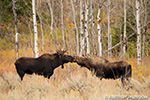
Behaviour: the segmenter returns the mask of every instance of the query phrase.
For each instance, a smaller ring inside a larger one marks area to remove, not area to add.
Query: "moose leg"
[[[126,77],[126,79],[129,83],[130,84],[130,88],[133,88],[134,85],[133,85],[131,81],[132,81],[132,78],[130,77]]]
[[[132,78],[132,74],[131,70],[127,70],[129,71],[125,74],[126,79],[130,84],[131,82],[130,81]]]
[[[130,77],[126,77],[126,79],[130,84],[131,82],[131,78]]]
[[[101,80],[102,80],[103,76],[104,75],[97,72],[95,72],[97,77]]]
[[[48,79],[51,79],[49,78],[53,75],[53,71],[49,73],[51,74],[48,75]]]
[[[64,66],[62,63],[62,68],[63,70]]]
[[[102,76],[98,78],[100,78],[100,82],[101,81],[103,77]]]
[[[45,79],[48,75],[50,73],[47,71],[45,71],[43,75],[44,75]]]
[[[21,79],[21,81],[22,81],[25,73],[22,71],[17,71],[17,72],[19,75]]]
[[[133,86],[132,82],[131,84],[132,76],[132,69],[128,69],[128,70],[125,74],[125,78],[128,82],[129,83],[129,87],[132,88]]]
[[[16,65],[16,69],[19,76],[20,76],[22,82],[25,72],[21,69],[21,66]]]
[[[128,79],[126,77],[122,76],[121,77],[121,81],[123,85],[123,87],[127,90],[129,90],[129,88],[126,83],[125,80],[126,79]]]
[[[121,75],[121,81],[124,87],[125,85],[125,81],[123,80],[125,80],[123,75],[122,77]]]

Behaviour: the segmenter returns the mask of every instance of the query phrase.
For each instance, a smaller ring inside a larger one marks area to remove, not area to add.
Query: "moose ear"
[[[56,50],[57,54],[59,55],[63,55],[67,50],[66,48],[66,50],[60,49],[61,50]]]

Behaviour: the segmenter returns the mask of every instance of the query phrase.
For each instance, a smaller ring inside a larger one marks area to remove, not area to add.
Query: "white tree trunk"
[[[53,0],[52,1],[52,5],[50,1],[52,0],[47,0],[47,2],[49,9],[51,17],[51,33],[49,34],[53,35],[53,22],[54,24],[53,19],[53,9],[52,8],[53,4]]]
[[[64,25],[63,20],[63,1],[61,0],[61,25],[62,29],[63,41],[63,49],[64,49],[66,45],[65,40]]]
[[[14,22],[15,28],[15,35],[16,33],[15,38],[16,45],[15,52],[15,59],[18,59],[18,45],[19,47],[18,40],[18,33],[19,35],[18,31],[18,27],[17,22],[18,24],[17,17],[16,9],[15,5],[16,1],[14,0],[13,1],[13,12],[15,20]]]
[[[50,2],[50,6],[51,18],[51,36],[53,33],[53,11],[52,7],[53,3],[51,4]]]
[[[98,37],[99,51],[99,56],[102,57],[102,38],[101,27],[100,23],[101,25],[101,15],[100,17],[101,9],[99,5],[99,7],[97,17],[97,25],[98,33]]]
[[[137,30],[137,64],[140,65],[141,65],[141,36],[140,23],[140,11],[139,0],[136,0],[136,16]]]
[[[82,0],[80,0],[80,56],[84,55],[83,51],[85,50],[85,44],[84,31],[84,26],[83,28],[84,22],[84,13],[82,5],[83,5]]]
[[[142,57],[146,56],[145,55],[145,51],[144,53],[145,49],[145,45],[146,35],[147,28],[145,26],[143,34],[143,37],[142,44],[143,42],[142,47]],[[144,13],[145,13],[144,24],[148,23],[147,22],[147,2],[146,1],[148,0],[144,0],[144,6],[145,4]]]
[[[35,54],[36,59],[39,55],[38,48],[38,36],[37,27],[36,18],[35,5],[35,0],[32,0],[32,6],[33,14],[33,18],[34,32],[34,40]]]
[[[18,59],[19,55],[18,48],[19,50],[19,44],[18,37],[19,33],[16,33],[15,37],[16,47],[15,51],[16,53],[15,59]]]
[[[86,46],[86,50],[87,48],[86,53],[87,55],[91,53],[90,52],[89,40],[88,27],[88,11],[89,11],[87,2],[85,2],[85,34]]]
[[[78,31],[76,20],[76,15],[74,7],[73,1],[71,0],[71,4],[73,12],[73,18],[75,26],[76,33],[75,31],[76,35],[76,52],[78,56],[79,54],[79,44]]]
[[[124,38],[123,51],[123,55],[125,55],[126,51],[126,40],[125,42],[126,36],[126,0],[124,0],[124,35],[122,36],[124,36],[123,40]]]
[[[95,25],[94,17],[93,6],[93,0],[89,0],[92,2],[90,2],[91,8],[91,15],[92,27],[92,31],[93,41],[94,53],[95,54],[97,54],[96,48],[96,44],[95,31],[94,29]]]
[[[112,38],[110,24],[110,0],[108,0],[107,11],[108,25],[108,50],[112,48]],[[108,53],[108,58],[111,58],[112,54],[112,52],[110,50]]]

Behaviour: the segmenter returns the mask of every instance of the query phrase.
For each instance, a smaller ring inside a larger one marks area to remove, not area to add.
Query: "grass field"
[[[120,100],[118,99],[113,99],[110,97],[115,96],[119,96],[120,98],[124,96],[130,97],[129,96],[141,97],[146,96],[145,99],[140,99],[143,100],[150,100],[150,98],[146,99],[148,97],[150,97],[150,77],[146,77],[143,81],[138,81],[137,79],[135,83],[134,81],[134,88],[127,90],[123,87],[120,81],[120,79],[116,80],[107,80],[103,79],[101,82],[97,77],[91,75],[93,74],[85,68],[80,68],[78,65],[74,64],[69,64],[70,66],[69,67],[76,67],[68,69],[68,66],[67,64],[64,69],[59,68],[55,70],[54,74],[49,80],[43,77],[44,76],[32,75],[25,75],[24,80],[20,82],[20,79],[16,72],[4,72],[0,77],[0,100],[105,100],[105,98],[111,98],[107,100]],[[139,99],[133,99],[136,100],[141,100]],[[129,100],[127,99],[122,99],[125,100]]]
[[[65,68],[63,69],[59,68],[55,69],[53,76],[48,80],[49,79],[42,77],[44,76],[32,75],[25,75],[23,81],[20,80],[20,78],[16,72],[15,66],[14,65],[15,59],[14,51],[9,51],[9,53],[6,52],[8,51],[2,52],[0,54],[0,100],[146,100],[150,100],[150,57],[147,57],[142,59],[143,61],[141,66],[137,66],[136,61],[137,63],[137,59],[135,58],[129,59],[125,59],[132,65],[133,73],[132,75],[134,80],[133,84],[134,86],[133,88],[128,90],[124,88],[123,87],[120,81],[120,79],[114,80],[109,79],[109,80],[102,79],[102,81],[101,81],[87,69],[86,68],[82,68],[76,64],[75,63],[71,63],[65,64]],[[108,59],[111,61],[116,61],[115,57],[114,59]],[[117,99],[117,95],[120,98],[127,97],[123,99],[118,99]],[[30,56],[32,54],[29,54],[25,53],[26,56]],[[23,52],[22,55],[24,55]]]

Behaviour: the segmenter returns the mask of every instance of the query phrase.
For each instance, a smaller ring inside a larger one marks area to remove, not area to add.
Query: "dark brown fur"
[[[82,67],[85,67],[92,71],[94,71],[94,72],[98,78],[99,77],[100,79],[104,78],[107,79],[111,78],[109,79],[116,79],[121,78],[122,83],[124,84],[124,80],[127,79],[129,82],[128,78],[131,77],[132,77],[132,69],[130,64],[125,61],[110,62],[104,58],[100,57],[96,57],[90,58],[75,56],[75,60],[74,61],[79,65]]]
[[[60,66],[61,64],[63,69],[64,66],[63,65],[64,63],[73,62],[73,58],[74,59],[72,56],[68,55],[64,55],[64,53],[67,51],[60,50],[58,51],[56,52],[58,53],[50,54],[44,54],[37,58],[34,58],[22,57],[17,60],[16,60],[15,64],[17,72],[21,79],[22,81],[23,79],[23,78],[26,72],[28,74],[32,74],[34,73],[39,75],[43,75],[44,77],[48,77],[49,80],[50,76],[54,75],[53,74],[54,69]]]

